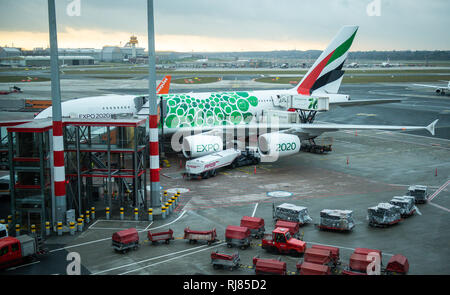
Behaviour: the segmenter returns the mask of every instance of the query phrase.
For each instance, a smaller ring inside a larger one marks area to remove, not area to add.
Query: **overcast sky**
[[[450,50],[449,27],[450,1],[446,0],[304,0],[154,0],[155,18],[156,50],[189,51],[250,51],[323,49],[337,32],[342,25],[353,24],[361,26],[350,51],[365,50]],[[62,48],[101,48],[105,45],[124,45],[132,34],[138,37],[140,47],[147,47],[147,0],[56,0],[56,8],[58,28],[58,45]],[[48,29],[47,0],[0,0],[0,46],[12,45],[29,49],[48,46]],[[67,13],[67,7],[75,8]],[[79,2],[80,10],[75,9]]]

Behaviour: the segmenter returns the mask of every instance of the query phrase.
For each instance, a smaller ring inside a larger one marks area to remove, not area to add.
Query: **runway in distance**
[[[312,140],[323,133],[341,130],[370,129],[399,130],[427,130],[434,135],[434,128],[437,120],[427,126],[354,125],[344,124],[313,124],[319,99],[326,98],[330,107],[398,102],[401,100],[350,100],[349,95],[338,93],[344,74],[342,69],[359,26],[343,26],[298,84],[291,89],[269,90],[184,93],[158,95],[158,114],[161,114],[161,103],[163,107],[163,115],[159,125],[161,134],[163,128],[165,136],[183,132],[181,148],[184,154],[190,157],[195,157],[218,151],[215,147],[211,150],[202,149],[197,153],[198,147],[211,146],[222,148],[225,133],[229,134],[235,130],[256,130],[262,155],[269,153],[280,146],[291,146],[279,156],[294,154],[300,150],[300,141]],[[117,95],[106,95],[97,97],[88,97],[62,103],[62,115],[68,117],[91,118],[101,114],[105,119],[121,112],[145,117],[149,115],[147,96]],[[299,114],[301,123],[274,123],[263,122],[264,116],[271,111]],[[285,105],[286,100],[293,97],[309,101],[308,116],[302,111]],[[35,119],[51,117],[51,108],[40,113]],[[262,135],[261,130],[270,130]],[[201,132],[201,134],[189,135],[194,133]],[[210,143],[221,143],[216,145]]]

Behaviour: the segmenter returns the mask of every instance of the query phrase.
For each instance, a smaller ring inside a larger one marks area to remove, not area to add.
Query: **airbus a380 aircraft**
[[[358,26],[344,26],[322,53],[297,86],[291,89],[250,91],[216,92],[166,94],[159,95],[158,109],[163,101],[164,117],[163,121],[165,134],[173,134],[179,131],[193,132],[200,130],[202,134],[183,136],[182,152],[186,157],[194,157],[204,155],[222,149],[223,143],[223,136],[216,135],[223,130],[227,132],[238,129],[254,129],[267,128],[280,131],[263,133],[258,131],[258,140],[262,153],[268,153],[283,146],[285,150],[280,150],[279,156],[289,155],[298,152],[300,148],[300,141],[313,139],[325,132],[352,129],[418,130],[425,129],[434,134],[434,127],[437,120],[425,127],[415,126],[357,125],[339,124],[312,124],[312,120],[301,123],[287,123],[268,126],[259,122],[259,118],[269,110],[282,111],[290,110],[280,102],[289,95],[300,96],[310,100],[313,106],[319,97],[328,97],[330,106],[336,105],[340,106],[394,102],[399,100],[350,100],[348,95],[337,94],[342,81],[344,72],[342,68],[357,31]],[[116,95],[84,98],[62,103],[62,116],[72,116],[83,118],[105,118],[114,114],[131,112],[135,115],[148,116],[148,102],[146,96]],[[36,118],[45,118],[52,115],[50,107],[41,113]]]

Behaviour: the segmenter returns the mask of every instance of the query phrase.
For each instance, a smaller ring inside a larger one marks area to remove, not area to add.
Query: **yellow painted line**
[[[221,172],[219,173],[225,175],[229,176],[230,174],[226,172]]]
[[[247,174],[251,175],[251,173],[242,169],[240,169],[238,168],[237,170]]]

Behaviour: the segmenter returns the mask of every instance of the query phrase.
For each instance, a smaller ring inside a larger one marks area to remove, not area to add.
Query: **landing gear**
[[[301,124],[302,123],[313,123],[314,120],[317,113],[317,111],[307,111],[299,109],[298,108],[297,112],[299,116]]]
[[[309,139],[309,143],[306,143],[302,142],[301,147],[301,151],[314,153],[323,154],[323,153],[332,151],[332,149],[331,144],[327,145],[317,145],[314,140],[315,139]]]

